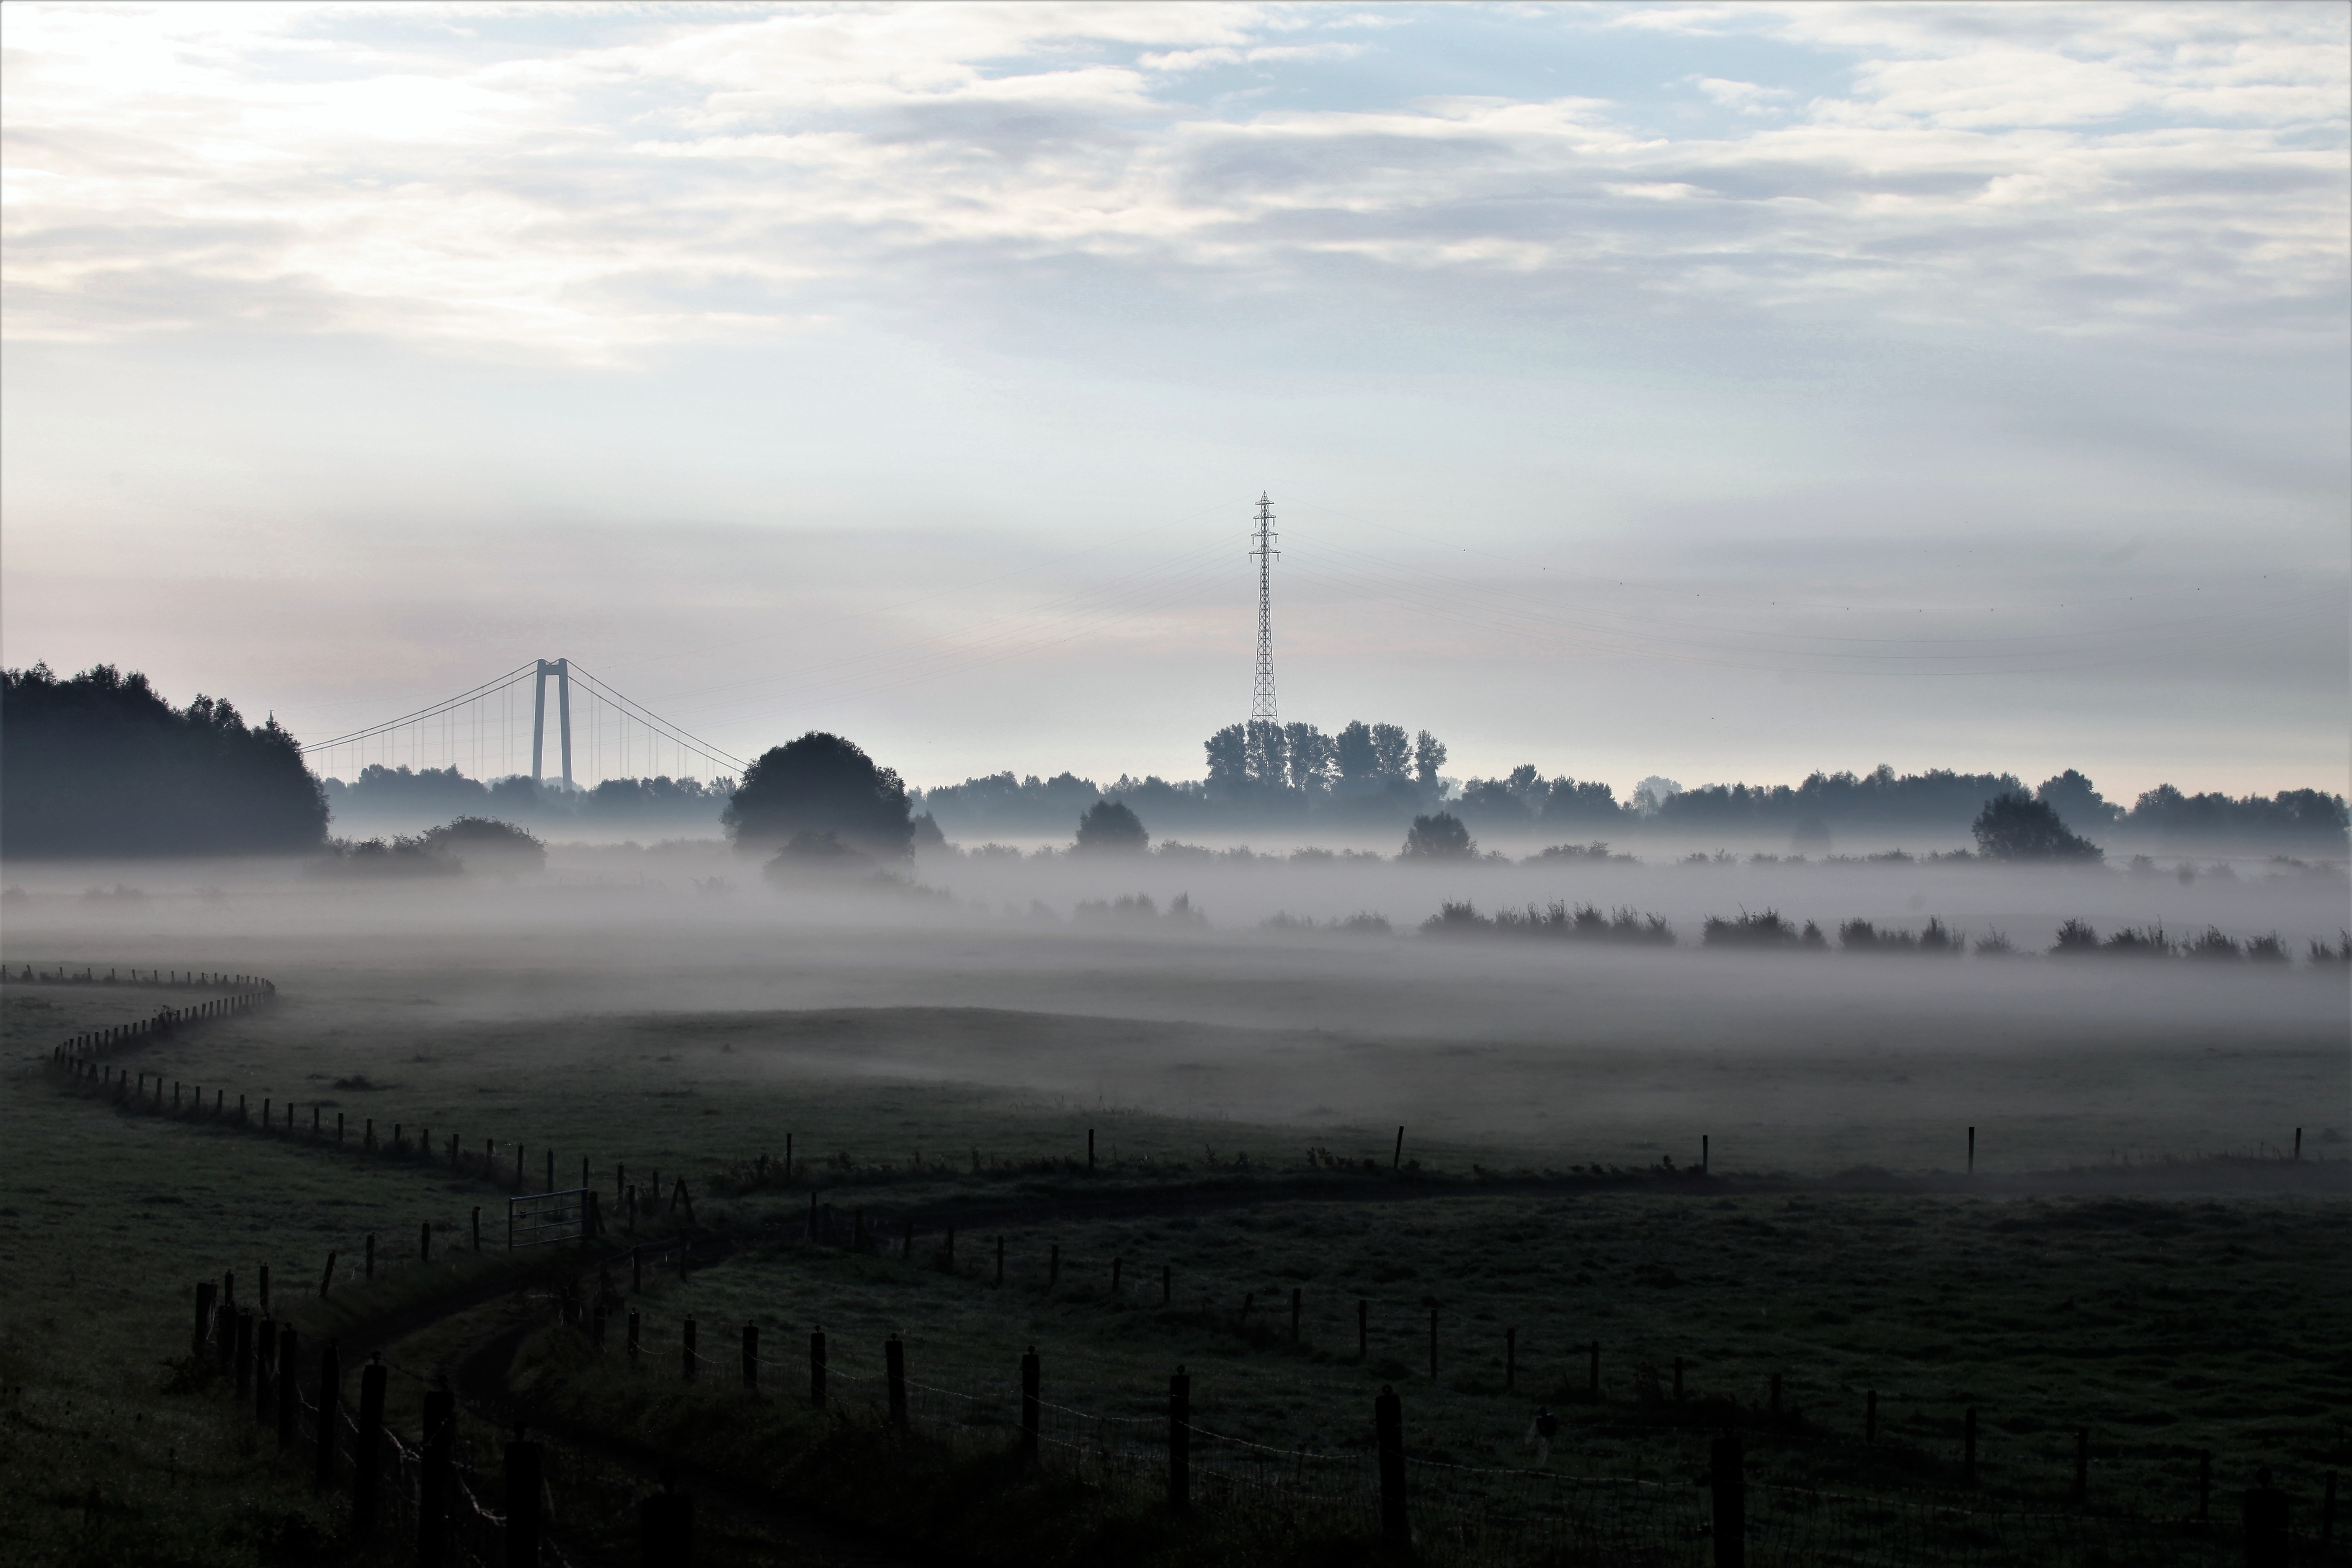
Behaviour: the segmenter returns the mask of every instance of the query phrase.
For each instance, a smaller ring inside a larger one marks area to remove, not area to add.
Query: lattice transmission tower
[[[1273,668],[1270,605],[1270,561],[1280,553],[1272,547],[1276,535],[1272,531],[1273,515],[1268,496],[1262,491],[1256,516],[1256,547],[1250,552],[1260,563],[1260,597],[1255,668],[1250,718],[1253,722],[1278,723],[1276,687]]]

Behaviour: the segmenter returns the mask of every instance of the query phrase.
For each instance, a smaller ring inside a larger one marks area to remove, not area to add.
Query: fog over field
[[[43,866],[21,869],[10,913],[8,960],[249,968],[278,979],[289,996],[283,1026],[357,1071],[413,1047],[508,1068],[677,1048],[659,1020],[688,1014],[707,1024],[688,1043],[694,1079],[759,1095],[785,1119],[795,1084],[962,1084],[1025,1098],[1272,1127],[1379,1154],[1400,1122],[1470,1159],[1538,1165],[1696,1157],[1706,1133],[1718,1169],[1957,1168],[1974,1123],[1984,1165],[2019,1170],[2279,1145],[2300,1124],[2318,1154],[2349,1129],[2345,972],[2305,956],[2345,924],[2346,880],[2326,867],[2163,872],[1956,864],[1426,865],[1341,861],[928,856],[910,881],[773,884],[719,846],[556,850],[544,874],[358,886],[303,877],[294,863]],[[1700,946],[1702,920],[1770,908],[1830,930],[1854,917],[1916,932],[1933,916],[1966,939],[2006,933],[2016,954],[1725,950]],[[1491,909],[1559,901],[1657,912],[1677,933],[1673,948],[1416,930],[1444,901]],[[2287,963],[2045,954],[2061,921],[2284,938]],[[1328,923],[1370,910],[1391,930],[1265,927],[1276,914]],[[707,1152],[749,1155],[746,1127]],[[1063,1016],[1065,1027],[1006,1022],[1013,1014]]]

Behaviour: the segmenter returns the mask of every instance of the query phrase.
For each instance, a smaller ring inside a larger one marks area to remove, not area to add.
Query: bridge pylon
[[[534,679],[534,701],[531,773],[534,782],[542,781],[546,710],[546,683],[551,676],[557,683],[558,696],[562,782],[567,793],[573,789],[568,658],[551,661],[539,659]]]

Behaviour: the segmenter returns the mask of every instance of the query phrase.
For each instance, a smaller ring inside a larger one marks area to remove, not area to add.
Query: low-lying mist
[[[1987,1157],[2053,1165],[2273,1143],[2309,1122],[2316,1152],[2345,1125],[2352,1014],[2343,966],[2300,956],[2347,924],[2342,874],[2294,867],[2221,877],[1932,863],[1418,863],[1336,859],[928,856],[908,881],[766,879],[757,862],[709,845],[553,850],[544,873],[372,882],[303,877],[299,861],[11,866],[5,960],[257,971],[287,988],[274,1028],[345,1071],[417,1054],[535,1074],[606,1049],[649,1055],[663,1018],[699,1017],[690,1039],[659,1046],[782,1126],[817,1084],[947,1085],[1307,1133],[1325,1144],[1381,1142],[1400,1123],[1487,1158],[1544,1163],[1692,1150],[1709,1133],[1721,1161],[1801,1170],[1952,1167],[1964,1125],[1984,1127]],[[2019,955],[1730,952],[1698,945],[1705,919],[1769,907],[1790,918],[2009,935]],[[1675,930],[1675,945],[1451,939],[1418,927],[1447,901],[1496,910],[1551,900],[1651,912]],[[2045,957],[2064,920],[2176,931],[2278,932],[2298,945],[2291,966]],[[815,1036],[794,1020],[846,1009],[866,1020]],[[720,1142],[761,1133],[714,1124]]]

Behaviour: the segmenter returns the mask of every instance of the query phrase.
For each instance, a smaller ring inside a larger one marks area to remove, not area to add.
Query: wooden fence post
[[[1024,1353],[1020,1363],[1022,1393],[1021,1397],[1021,1450],[1024,1460],[1033,1465],[1037,1461],[1039,1449],[1039,1415],[1040,1362],[1034,1347],[1031,1345]]]
[[[540,1568],[542,1495],[541,1453],[537,1445],[527,1441],[523,1427],[517,1426],[515,1438],[504,1447],[504,1489],[506,1507],[505,1557],[507,1568]]]
[[[267,1316],[263,1316],[257,1325],[252,1353],[254,1374],[254,1416],[257,1424],[266,1424],[271,1419],[273,1373],[277,1359],[275,1353],[277,1324]]]
[[[2288,1568],[2292,1545],[2289,1495],[2273,1485],[2272,1473],[2267,1467],[2258,1469],[2255,1487],[2243,1493],[2242,1514],[2246,1568]]]
[[[1169,1506],[1171,1512],[1180,1515],[1190,1511],[1190,1380],[1186,1368],[1181,1364],[1171,1377],[1169,1402]]]
[[[1406,1486],[1401,1400],[1391,1386],[1384,1384],[1375,1402],[1381,1525],[1382,1536],[1394,1545],[1404,1546],[1410,1538],[1406,1501]]]
[[[1708,1478],[1711,1490],[1714,1568],[1745,1568],[1745,1487],[1741,1443],[1737,1434],[1727,1433],[1711,1443]]]
[[[447,1554],[449,1506],[454,1468],[455,1407],[454,1394],[446,1388],[428,1391],[424,1397],[418,1495],[417,1558],[420,1568],[443,1568]]]
[[[241,1402],[249,1392],[252,1371],[254,1322],[250,1312],[241,1310],[234,1315],[232,1362],[235,1396]]]
[[[662,1490],[642,1499],[639,1507],[640,1562],[647,1568],[687,1568],[692,1562],[693,1510],[691,1495],[676,1489],[674,1472],[664,1472]]]
[[[430,1221],[425,1221],[421,1224],[420,1243],[420,1261],[429,1263],[431,1258],[432,1229]]]
[[[632,1309],[628,1314],[626,1339],[626,1354],[633,1366],[639,1360],[641,1344],[641,1326],[640,1312]]]
[[[217,1288],[212,1280],[198,1281],[195,1287],[194,1320],[191,1343],[191,1356],[194,1359],[202,1359],[210,1331]]]
[[[281,1326],[278,1334],[277,1421],[278,1443],[281,1451],[289,1449],[295,1444],[299,1407],[298,1336],[291,1323]]]
[[[386,1389],[386,1370],[378,1357],[373,1356],[362,1373],[360,1412],[354,1443],[354,1470],[352,1528],[354,1535],[364,1537],[373,1533],[376,1523],[382,1435]]]
[[[336,1346],[331,1341],[322,1349],[316,1405],[318,1413],[314,1477],[314,1490],[323,1492],[332,1485],[338,1433],[340,1392],[340,1363]]]
[[[321,1301],[328,1298],[333,1277],[338,1254],[331,1250],[328,1256],[326,1266],[321,1278],[319,1293]]]

